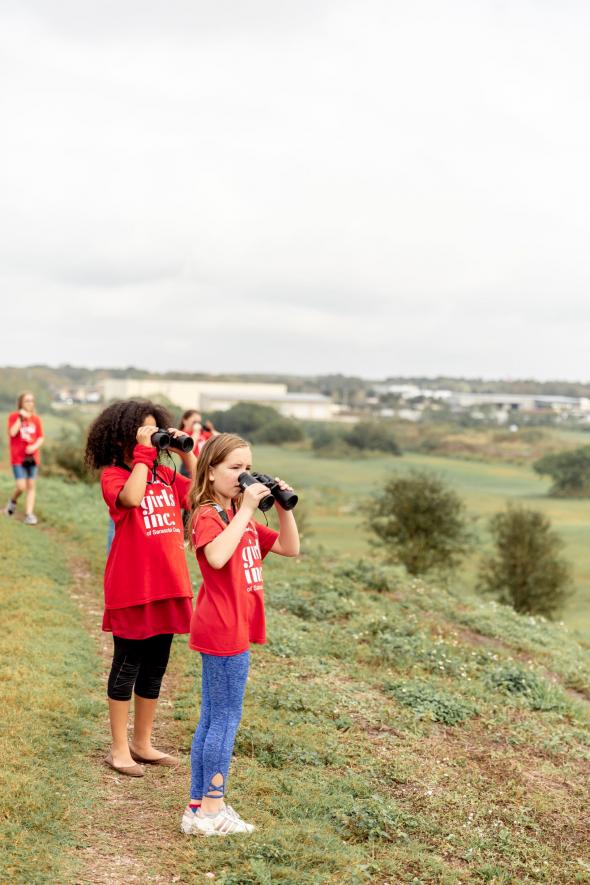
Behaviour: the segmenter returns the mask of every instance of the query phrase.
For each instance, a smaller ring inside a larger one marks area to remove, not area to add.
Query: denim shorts
[[[23,479],[35,479],[37,475],[38,469],[37,465],[25,466],[21,464],[14,464],[12,467],[14,478],[18,480]]]

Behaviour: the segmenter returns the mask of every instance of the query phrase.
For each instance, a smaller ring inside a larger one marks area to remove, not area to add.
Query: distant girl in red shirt
[[[34,395],[27,391],[18,397],[17,411],[10,414],[8,420],[8,428],[11,464],[16,482],[16,487],[4,511],[9,517],[15,513],[18,497],[26,491],[25,517],[24,522],[28,525],[34,525],[38,522],[34,512],[36,478],[40,459],[39,451],[44,442],[41,420],[35,413]]]
[[[223,802],[235,737],[240,720],[249,663],[249,644],[266,642],[262,570],[262,560],[270,551],[286,557],[299,554],[299,538],[294,516],[277,505],[279,533],[252,519],[260,502],[270,492],[262,483],[253,483],[242,493],[238,481],[240,473],[251,470],[252,456],[248,444],[239,436],[223,433],[209,440],[199,455],[196,478],[191,494],[192,517],[192,541],[203,578],[191,624],[190,646],[202,655],[202,695],[200,720],[194,736],[191,752],[191,798],[180,823],[183,833],[199,835],[224,835],[253,831],[253,825],[245,823],[232,808]],[[280,488],[291,488],[279,481]]]
[[[102,630],[113,633],[114,653],[108,684],[109,711],[113,746],[104,762],[120,773],[137,777],[145,773],[138,762],[161,765],[175,765],[178,760],[155,749],[151,743],[152,728],[162,680],[167,666],[173,634],[187,634],[190,628],[192,589],[184,552],[181,507],[188,508],[190,481],[171,467],[160,465],[158,451],[151,443],[156,428],[165,428],[175,437],[181,433],[169,426],[171,421],[166,410],[150,401],[132,401],[116,402],[103,411],[90,428],[86,451],[86,462],[94,469],[104,468],[101,475],[102,492],[116,529],[106,566],[104,580],[105,603]],[[135,693],[133,740],[128,744],[127,726],[130,702],[133,689]],[[195,456],[191,453],[180,453],[187,470],[194,474]]]

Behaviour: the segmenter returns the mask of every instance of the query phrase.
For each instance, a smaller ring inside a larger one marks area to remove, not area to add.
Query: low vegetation
[[[316,548],[296,562],[267,559],[268,646],[256,649],[230,783],[232,802],[259,826],[252,838],[196,841],[180,835],[177,822],[186,796],[190,742],[197,716],[197,658],[180,639],[175,644],[170,679],[174,695],[164,702],[167,741],[174,741],[184,763],[180,774],[152,772],[138,784],[104,774],[96,737],[106,738],[98,658],[71,596],[75,571],[82,563],[90,616],[99,622],[106,517],[96,488],[45,477],[39,500],[40,525],[33,531],[15,520],[1,533],[2,602],[12,628],[4,636],[5,708],[11,727],[1,735],[6,774],[2,783],[3,882],[217,882],[223,885],[305,885],[523,883],[562,885],[589,880],[586,814],[590,796],[590,653],[561,625],[516,613],[510,607],[457,595],[454,588],[429,584],[371,560],[331,556]],[[10,487],[7,474],[0,475],[0,494]]]
[[[411,575],[419,575],[436,569],[450,571],[458,565],[468,549],[470,536],[467,527],[465,507],[460,497],[443,480],[432,473],[424,471],[414,471],[404,476],[395,476],[386,482],[381,492],[367,500],[365,507],[368,527],[373,535],[373,542],[387,559],[403,564]]]
[[[494,552],[484,557],[480,566],[478,588],[481,592],[493,595],[501,602],[513,606],[517,612],[537,614],[553,617],[562,612],[566,601],[572,592],[571,568],[562,555],[563,541],[552,528],[549,520],[540,512],[520,506],[510,505],[505,511],[494,515],[490,521],[490,531],[494,541]]]
[[[585,446],[569,451],[565,451],[553,454],[548,454],[534,463],[534,469],[540,475],[549,475],[553,481],[553,485],[549,491],[550,495],[556,497],[590,497],[590,446]]]

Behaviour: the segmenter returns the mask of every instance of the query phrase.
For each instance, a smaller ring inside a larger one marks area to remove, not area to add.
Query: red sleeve
[[[279,535],[279,533],[267,526],[257,522],[255,524],[258,535],[262,560],[270,552]]]
[[[105,468],[102,473],[101,478],[101,488],[104,500],[111,512],[116,510],[116,504],[118,496],[129,476],[130,475],[117,468]]]
[[[202,548],[213,540],[224,531],[225,527],[217,513],[211,508],[205,507],[198,515],[193,533],[195,550]]]
[[[37,433],[38,437],[42,437],[43,435],[43,429],[41,420],[38,416],[34,416],[37,424]]]
[[[19,413],[17,412],[14,412],[10,413],[7,420],[7,425],[9,431],[10,427],[15,423],[16,419],[19,415]]]
[[[192,480],[185,477],[181,474],[177,473],[174,483],[177,496],[181,509],[186,510],[190,510],[189,494],[192,484]]]

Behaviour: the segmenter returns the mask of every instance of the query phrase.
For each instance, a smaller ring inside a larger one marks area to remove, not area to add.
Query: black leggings
[[[149,699],[158,699],[163,677],[168,663],[173,634],[162,634],[139,640],[129,639],[113,636],[114,644],[114,654],[108,682],[108,697],[114,700],[130,701],[134,687],[136,695]]]

